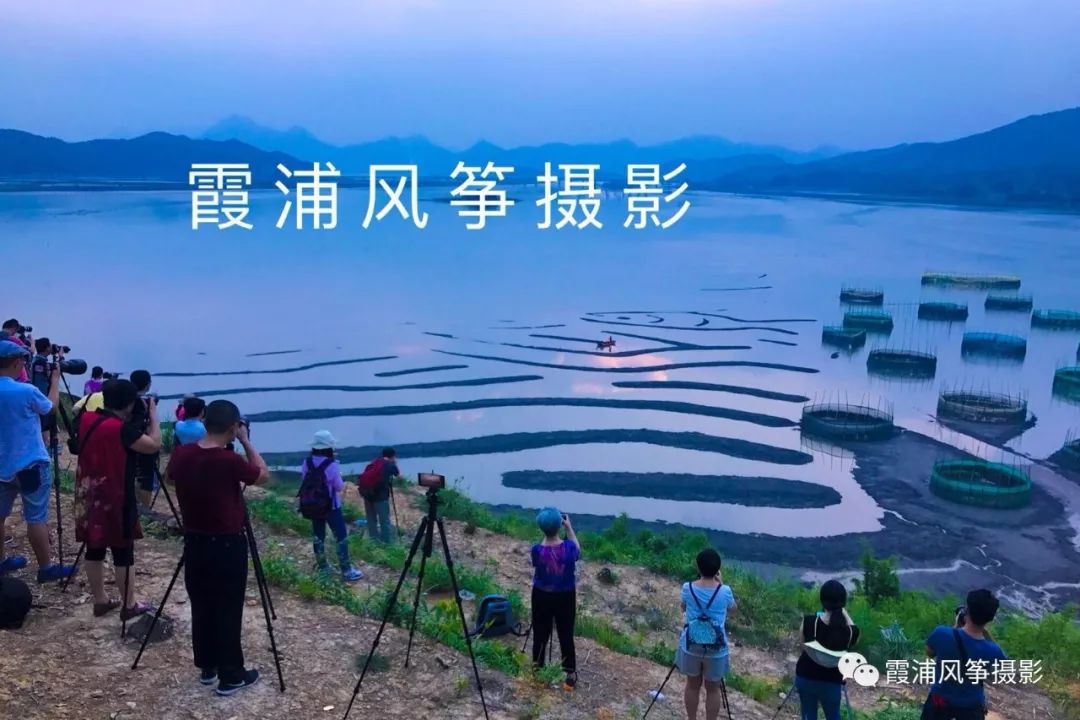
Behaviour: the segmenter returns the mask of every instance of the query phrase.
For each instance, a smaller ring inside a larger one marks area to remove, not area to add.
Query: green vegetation
[[[171,453],[175,446],[175,421],[160,421],[161,443],[161,453],[166,454]]]
[[[856,588],[866,599],[871,606],[875,606],[888,598],[896,598],[900,596],[900,589],[899,578],[895,571],[895,558],[875,558],[868,544],[864,548],[861,560],[863,579],[856,579]]]

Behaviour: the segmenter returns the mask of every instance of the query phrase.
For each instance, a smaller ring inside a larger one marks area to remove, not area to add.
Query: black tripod
[[[285,685],[278,651],[271,621],[276,619],[261,562],[253,529],[245,506],[245,533],[253,568],[260,594],[260,598],[278,678],[280,692],[285,692]],[[163,597],[144,636],[140,649],[131,667],[132,671],[136,669],[155,627],[161,616],[168,599],[184,566],[186,555],[186,549],[181,555],[176,568]]]
[[[426,494],[429,509],[419,526],[395,589],[388,599],[382,620],[364,664],[343,719],[347,719],[360,690],[390,616],[396,606],[398,596],[422,541],[423,546],[410,624],[405,666],[408,667],[414,635],[418,608],[426,563],[432,554],[434,528],[438,526],[445,561],[462,625],[464,635],[484,713],[484,717],[488,719],[488,711],[469,631],[460,596],[459,589],[442,518],[437,516],[438,497],[436,488],[429,488]]]
[[[61,496],[59,458],[59,439],[58,426],[54,420],[50,425],[49,430],[50,436],[49,441],[53,470],[53,482],[56,510],[57,543],[58,561],[59,565],[63,566],[63,532],[61,506]],[[57,402],[57,410],[69,438],[73,436],[72,425],[62,402]],[[61,370],[60,378],[69,397],[73,397],[66,378]],[[72,573],[65,578],[64,585],[65,590],[71,576],[76,571],[73,566]],[[59,363],[59,359],[54,357],[53,363]],[[74,564],[78,564],[78,555]]]
[[[664,688],[677,668],[677,663],[674,663],[668,672],[664,680],[654,694],[651,702],[642,717],[642,720],[645,720],[652,708],[660,697]],[[722,677],[720,683],[720,687],[723,706],[727,714],[728,720],[732,720],[732,713],[728,698],[726,684]]]

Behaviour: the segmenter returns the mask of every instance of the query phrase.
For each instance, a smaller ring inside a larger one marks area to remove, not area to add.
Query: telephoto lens
[[[73,375],[81,375],[87,372],[88,366],[85,360],[79,359],[65,359],[60,362],[60,369],[64,374]]]

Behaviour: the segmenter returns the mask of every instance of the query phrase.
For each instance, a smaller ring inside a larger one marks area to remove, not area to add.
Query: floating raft
[[[919,319],[930,320],[957,321],[962,321],[967,320],[969,313],[967,304],[953,303],[949,302],[923,302],[919,304],[918,315]]]
[[[984,332],[970,332],[964,334],[961,347],[962,354],[969,354],[1016,358],[1022,359],[1026,356],[1027,340],[1022,337],[1004,334]]]
[[[1022,424],[1027,421],[1028,405],[1024,400],[997,393],[980,393],[957,391],[946,391],[939,396],[937,411],[938,416],[971,422],[997,424]]]
[[[982,507],[1001,509],[1020,508],[1030,503],[1031,481],[1027,472],[1011,466],[979,460],[948,460],[935,463],[930,480],[930,489],[935,495],[951,501]]]
[[[833,403],[808,405],[803,408],[801,422],[801,431],[807,434],[833,440],[876,440],[887,439],[895,431],[892,414],[873,408],[856,405]]]
[[[937,358],[933,354],[904,350],[888,349],[875,349],[870,352],[867,361],[868,371],[876,373],[899,377],[932,378],[936,373]]]
[[[867,310],[863,311],[849,311],[844,314],[843,323],[844,328],[858,328],[878,332],[890,332],[893,328],[893,320],[890,313],[883,311]]]
[[[935,272],[927,272],[922,275],[922,285],[954,287],[962,287],[976,289],[993,289],[1012,290],[1019,289],[1021,285],[1021,279],[1013,276],[993,275],[971,275]]]
[[[841,288],[840,297],[841,302],[852,304],[871,305],[881,306],[884,301],[884,292],[876,289],[860,288],[846,288]]]
[[[1080,312],[1064,310],[1037,310],[1032,314],[1031,321],[1032,327],[1042,327],[1058,329],[1080,329]]]
[[[865,343],[867,334],[865,330],[832,325],[825,325],[822,330],[822,343],[839,347],[849,348],[862,347]]]
[[[1053,385],[1053,392],[1058,395],[1075,400],[1080,400],[1080,365],[1059,368],[1055,373]]]
[[[1028,312],[1032,310],[1033,306],[1033,299],[1031,296],[1011,295],[999,295],[989,294],[986,299],[984,305],[986,310],[1010,311],[1019,312]]]

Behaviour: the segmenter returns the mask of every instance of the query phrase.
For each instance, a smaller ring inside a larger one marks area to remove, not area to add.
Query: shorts
[[[134,545],[129,545],[125,547],[110,547],[114,567],[131,567],[134,563]],[[85,552],[85,560],[93,562],[103,562],[106,554],[106,548],[90,548],[88,547]]]
[[[29,492],[23,492],[18,477],[0,480],[0,518],[7,518],[11,514],[16,496],[22,496],[22,511],[24,519],[27,524],[39,524],[47,522],[51,487],[51,476],[49,472],[50,465],[45,462],[40,462],[31,467],[38,469],[40,483],[37,488]]]
[[[723,680],[730,670],[730,652],[718,654],[703,652],[700,647],[689,649],[684,648],[681,641],[676,653],[675,663],[680,672],[688,677],[703,677],[706,682],[717,683]]]

